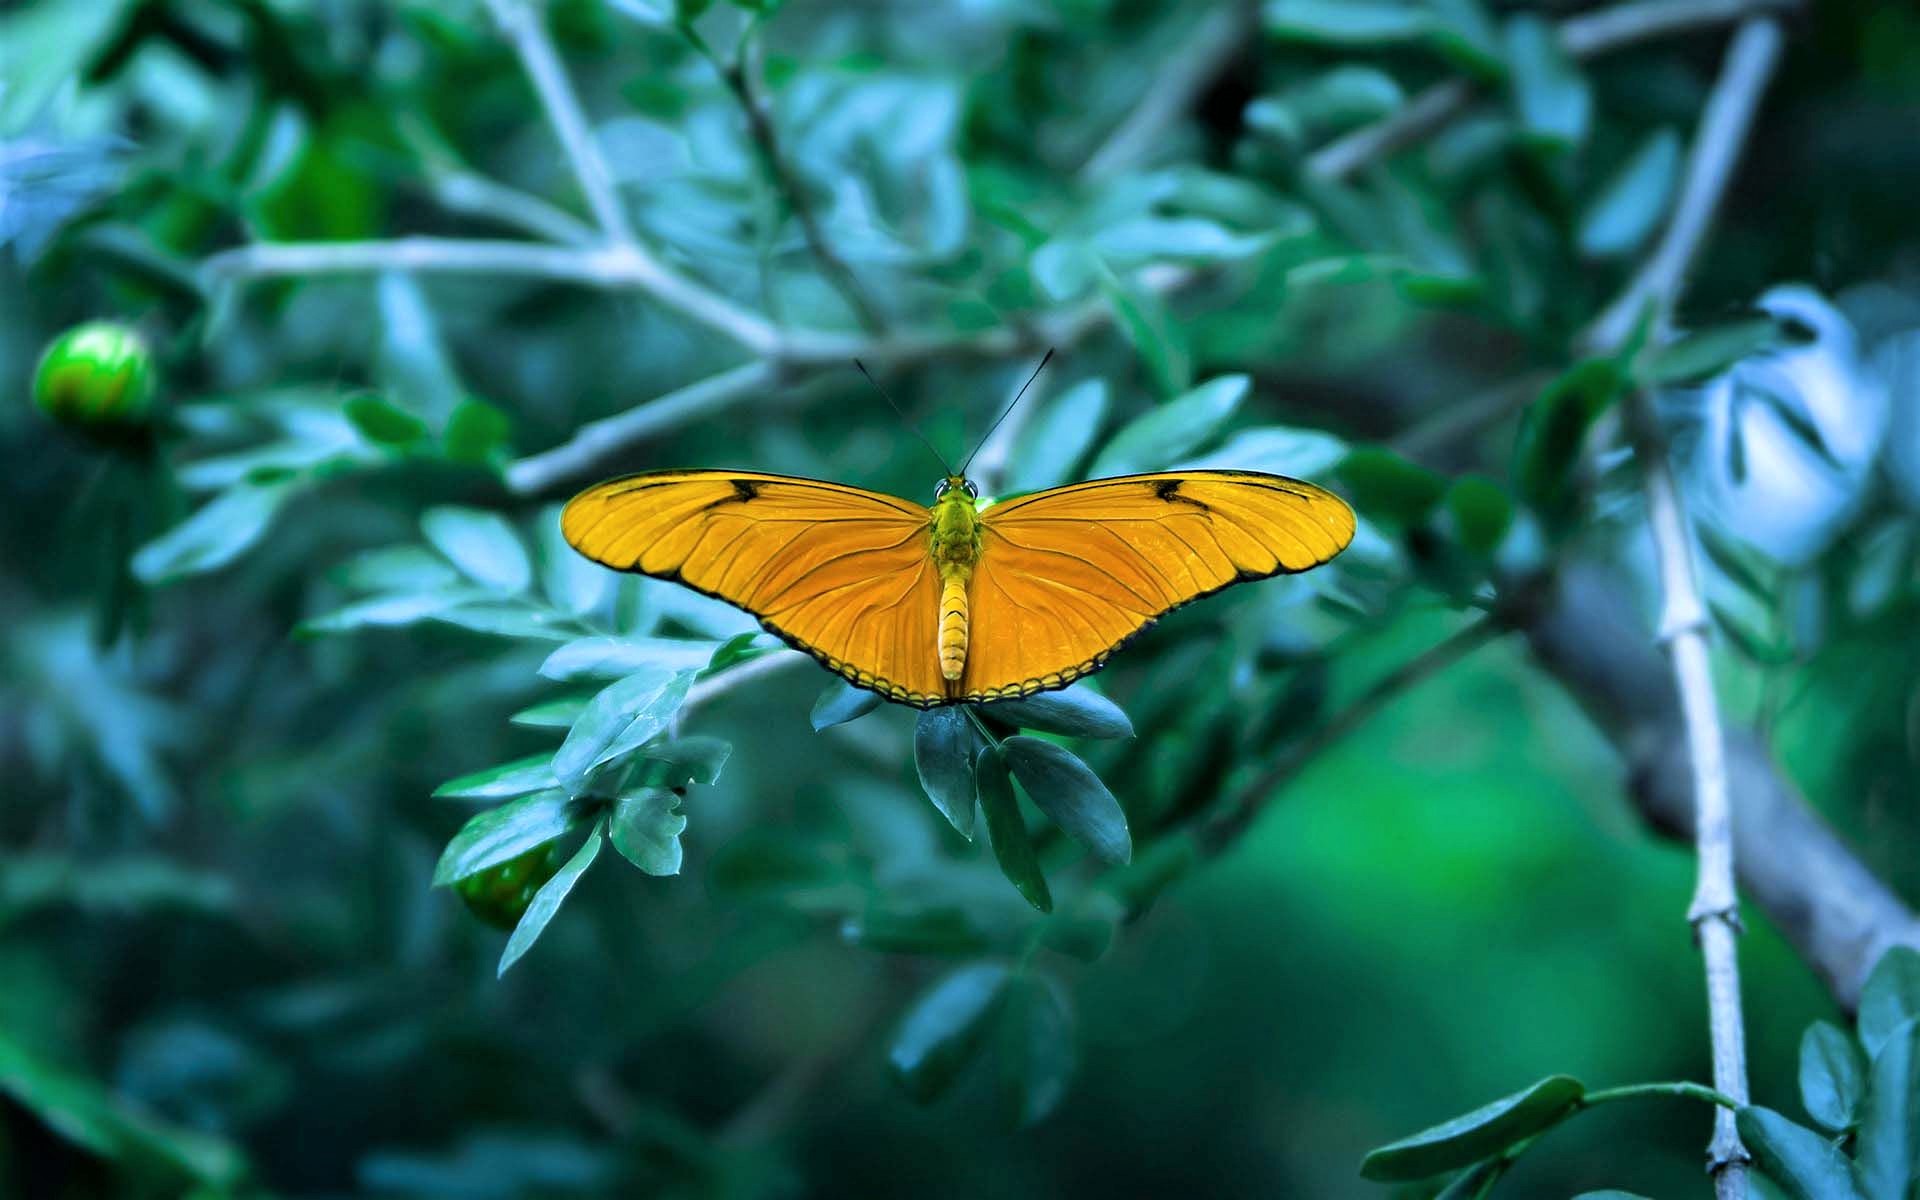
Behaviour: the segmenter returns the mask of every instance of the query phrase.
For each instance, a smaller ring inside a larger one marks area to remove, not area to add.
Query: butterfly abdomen
[[[961,677],[966,661],[969,636],[969,611],[966,578],[958,573],[950,573],[945,578],[940,604],[940,619],[938,629],[938,651],[943,678],[955,682]]]

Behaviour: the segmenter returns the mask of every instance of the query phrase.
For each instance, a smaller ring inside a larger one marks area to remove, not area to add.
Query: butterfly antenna
[[[923,433],[914,425],[901,408],[884,389],[860,360],[856,357],[853,364],[896,413],[901,423],[921,441],[949,475],[955,473],[946,459]]]
[[[1032,373],[1016,394],[1012,401],[1005,407],[963,462],[959,473],[964,475],[967,467],[975,456],[1014,409],[1040,373],[1048,364],[1055,353],[1055,349],[1050,347]]]

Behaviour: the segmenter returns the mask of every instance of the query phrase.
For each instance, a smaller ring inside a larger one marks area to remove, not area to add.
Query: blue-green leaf
[[[999,749],[992,745],[983,746],[976,762],[976,784],[979,802],[993,853],[1003,874],[1032,906],[1043,913],[1052,910],[1051,894],[1013,790],[1008,768]]]
[[[1520,13],[1509,18],[1505,28],[1505,44],[1513,92],[1520,118],[1531,136],[1543,145],[1568,150],[1584,140],[1592,119],[1592,92],[1585,78],[1561,45],[1554,25],[1545,17],[1532,13]]]
[[[973,835],[975,800],[975,732],[965,711],[956,705],[924,710],[917,719],[914,740],[915,765],[922,786],[931,801],[962,836],[970,840]]]
[[[517,594],[530,586],[532,569],[526,549],[510,524],[498,514],[467,508],[444,506],[427,510],[421,517],[421,530],[430,544],[473,580],[502,593]]]
[[[618,852],[642,871],[655,876],[678,875],[684,855],[679,838],[686,828],[687,818],[676,810],[681,798],[673,792],[660,788],[646,788],[636,793],[621,796],[616,802],[609,827],[611,841]]]
[[[1881,1042],[1873,1057],[1859,1121],[1856,1169],[1862,1193],[1871,1198],[1888,1197],[1905,1200],[1913,1194],[1909,1189],[1920,1174],[1920,1018],[1903,1023]]]
[[[975,1052],[989,1017],[1005,991],[1010,976],[1006,967],[997,963],[976,963],[954,970],[929,989],[907,1013],[887,1052],[890,1072],[912,1099],[925,1104],[941,1096]]]
[[[580,811],[565,791],[555,789],[532,794],[479,814],[470,819],[447,845],[434,871],[433,884],[441,887],[510,859],[564,834],[579,821]]]
[[[999,1017],[1000,1065],[1002,1104],[1014,1128],[1026,1128],[1050,1115],[1064,1096],[1077,1061],[1071,1004],[1062,986],[1050,976],[1024,972],[1009,981]]]
[[[817,731],[854,720],[871,712],[879,707],[883,700],[879,694],[867,689],[859,688],[843,680],[837,680],[826,687],[814,703],[810,716],[812,727]]]
[[[1268,0],[1262,7],[1263,24],[1269,33],[1282,39],[1337,46],[1367,47],[1424,39],[1433,29],[1431,14],[1414,5],[1386,0]]]
[[[370,441],[381,445],[404,446],[425,438],[428,426],[418,416],[380,395],[373,393],[359,393],[348,398],[342,405],[347,418],[362,435]]]
[[[1664,127],[1648,136],[1603,188],[1579,221],[1578,244],[1583,254],[1597,259],[1631,254],[1656,227],[1669,206],[1677,184],[1682,146],[1677,132]]]
[[[1182,393],[1191,386],[1192,355],[1184,329],[1176,323],[1164,300],[1157,292],[1120,277],[1101,263],[1097,271],[1100,286],[1113,312],[1116,323],[1134,349],[1157,389],[1163,394]]]
[[[1557,1124],[1572,1112],[1585,1092],[1581,1083],[1567,1076],[1552,1076],[1473,1111],[1366,1154],[1360,1173],[1367,1179],[1384,1182],[1418,1180],[1468,1165],[1502,1151]]]
[[[1740,1109],[1736,1117],[1739,1136],[1769,1180],[1776,1184],[1790,1200],[1879,1200],[1863,1196],[1855,1182],[1851,1166],[1837,1144],[1767,1108],[1752,1106]]]
[[[991,702],[981,706],[985,713],[1010,725],[1078,737],[1107,738],[1125,738],[1134,736],[1134,729],[1125,712],[1110,700],[1083,684],[1076,684],[1062,690],[1039,693],[1025,698]]]
[[[1163,404],[1133,420],[1108,441],[1091,467],[1090,477],[1099,478],[1160,469],[1186,455],[1210,439],[1233,416],[1250,391],[1251,379],[1244,375],[1228,375],[1215,378]]]
[[[658,668],[674,671],[697,671],[707,666],[715,651],[714,643],[706,640],[644,637],[588,636],[571,641],[555,650],[540,667],[539,673],[548,678],[563,681],[590,679],[617,679],[643,671]]]
[[[1637,364],[1637,375],[1646,384],[1673,385],[1699,382],[1721,373],[1742,359],[1780,345],[1782,338],[1780,327],[1771,319],[1762,317],[1730,322],[1689,332],[1671,342],[1648,351]]]
[[[1877,1056],[1880,1047],[1898,1027],[1920,1015],[1920,952],[1906,946],[1897,946],[1886,951],[1874,967],[1863,989],[1857,1019],[1861,1042],[1870,1058]]]
[[[1830,1023],[1818,1020],[1807,1028],[1801,1040],[1799,1062],[1799,1083],[1803,1105],[1811,1118],[1836,1134],[1849,1128],[1856,1122],[1860,1102],[1865,1089],[1866,1068],[1859,1049],[1850,1035]]]
[[[1014,736],[1001,743],[1008,766],[1029,797],[1058,827],[1108,865],[1126,863],[1131,857],[1131,841],[1124,810],[1097,775],[1076,756],[1056,744],[1028,736]]]
[[[240,483],[228,489],[160,537],[143,545],[132,557],[131,568],[136,577],[147,584],[161,584],[225,567],[263,538],[279,510],[290,499],[302,481],[296,478],[284,478],[262,483]]]
[[[585,710],[592,697],[584,695],[562,697],[536,704],[516,712],[508,718],[511,724],[531,728],[570,728]]]
[[[1347,444],[1339,438],[1319,431],[1278,426],[1265,426],[1238,431],[1217,449],[1174,465],[1174,470],[1203,469],[1253,470],[1310,480],[1331,470],[1349,453]]]
[[[558,510],[550,510],[542,514],[536,529],[542,590],[556,609],[573,616],[580,616],[593,610],[603,602],[617,578],[613,572],[581,555],[566,542],[561,532]]]
[[[556,914],[569,893],[598,855],[603,840],[605,822],[597,824],[583,845],[535,895],[514,929],[503,952],[497,968],[497,975],[501,976],[530,949]]]
[[[1074,478],[1074,470],[1091,447],[1104,422],[1110,400],[1106,380],[1094,378],[1081,381],[1050,400],[1043,401],[1019,433],[1007,465],[1003,492],[1010,495],[1060,484]]]
[[[596,768],[637,747],[664,730],[685,699],[692,677],[691,672],[674,672],[664,668],[650,668],[610,685],[592,698],[573,725],[553,759],[554,772],[564,785],[577,792],[583,788],[588,775]]]
[[[733,747],[726,739],[704,735],[687,735],[649,745],[641,752],[647,768],[647,783],[663,787],[709,786],[716,783]]]
[[[455,778],[439,786],[432,794],[439,798],[472,799],[505,799],[558,786],[552,770],[552,754],[541,753],[491,767]]]

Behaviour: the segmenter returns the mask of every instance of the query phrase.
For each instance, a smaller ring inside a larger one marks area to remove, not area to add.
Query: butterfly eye
[[[950,490],[951,485],[948,481],[943,479],[936,485],[935,499],[939,500],[944,498]]]
[[[972,481],[968,480],[963,485],[967,493],[970,498],[977,499],[979,494],[976,486]]]

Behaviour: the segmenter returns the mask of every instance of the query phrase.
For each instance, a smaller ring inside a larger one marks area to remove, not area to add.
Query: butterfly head
[[[957,488],[969,501],[978,501],[978,489],[972,481],[961,475],[955,474],[943,478],[936,487],[935,496],[936,502],[945,501]]]

